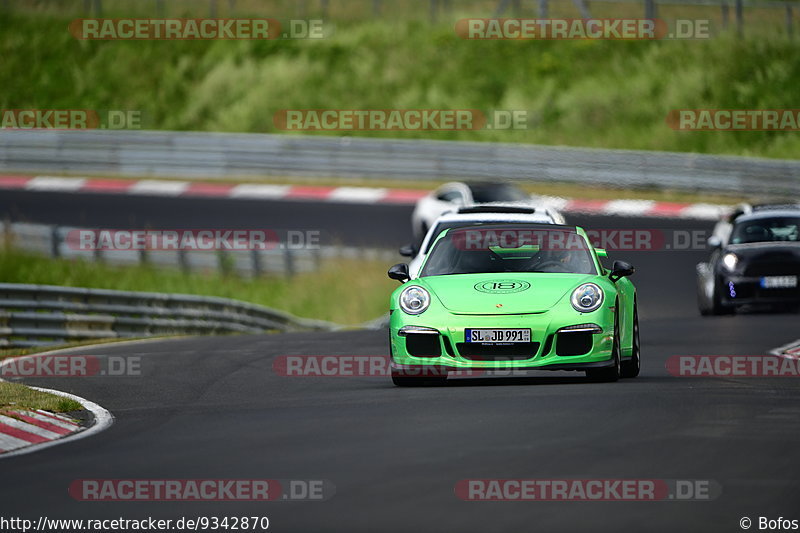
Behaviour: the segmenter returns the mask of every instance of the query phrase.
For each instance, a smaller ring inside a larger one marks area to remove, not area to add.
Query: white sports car
[[[411,244],[404,246],[400,249],[400,254],[407,257],[414,257],[409,263],[409,272],[411,280],[416,278],[421,264],[431,245],[442,231],[448,229],[488,224],[509,223],[565,224],[564,218],[559,212],[546,206],[530,207],[518,204],[487,204],[475,206],[458,208],[456,212],[443,214],[433,222],[430,228],[424,236],[420,245]]]
[[[419,200],[412,215],[412,228],[416,244],[420,243],[436,219],[446,212],[455,210],[461,207],[492,203],[515,203],[523,205],[534,205],[535,203],[531,196],[514,185],[500,182],[494,183],[478,182],[472,183],[452,182],[443,185],[428,195]]]

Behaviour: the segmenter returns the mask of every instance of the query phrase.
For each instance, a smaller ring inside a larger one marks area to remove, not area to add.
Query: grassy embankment
[[[0,382],[0,413],[13,416],[13,413],[8,413],[8,409],[29,409],[34,410],[39,409],[54,412],[67,412],[82,409],[81,405],[74,400],[36,390],[17,383],[4,382]]]
[[[523,131],[395,132],[357,133],[361,135],[533,143],[611,148],[647,149],[794,158],[800,153],[800,135],[792,132],[675,132],[666,125],[667,111],[684,108],[794,108],[800,83],[800,40],[787,38],[778,17],[768,31],[748,31],[740,41],[732,31],[709,40],[655,41],[467,41],[456,36],[450,24],[433,25],[418,21],[386,21],[340,22],[330,39],[277,41],[145,41],[125,42],[77,41],[67,31],[68,15],[6,13],[0,45],[6,52],[0,72],[0,108],[141,109],[146,128],[240,132],[276,132],[272,117],[280,109],[329,108],[361,109],[414,108],[501,110],[529,110],[532,128]]]
[[[397,283],[387,278],[386,271],[390,265],[380,261],[349,260],[341,259],[326,261],[318,272],[297,274],[289,279],[281,276],[244,279],[231,274],[199,273],[186,274],[176,270],[158,268],[147,265],[118,267],[100,263],[46,258],[6,248],[0,255],[0,279],[7,283],[29,283],[139,291],[152,291],[215,296],[235,299],[280,309],[298,316],[331,321],[342,324],[357,324],[377,317],[386,312],[389,295]]]

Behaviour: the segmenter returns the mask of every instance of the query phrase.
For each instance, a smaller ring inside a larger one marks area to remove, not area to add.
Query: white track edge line
[[[783,358],[795,360],[797,358],[784,353],[787,349],[791,348],[795,348],[800,346],[800,339],[792,341],[784,345],[769,351],[770,354],[778,356]]]
[[[88,428],[79,430],[69,435],[43,443],[35,444],[17,450],[0,453],[0,459],[17,455],[22,455],[67,442],[90,436],[106,429],[112,425],[114,418],[112,413],[99,405],[76,395],[56,390],[24,385],[33,389],[71,399],[79,403],[93,414],[95,418],[95,424]],[[100,343],[83,346],[76,346],[46,351],[19,357],[25,357],[61,353],[76,350],[114,344],[125,345],[186,338],[186,335],[176,337],[162,337],[156,338],[134,339],[128,341]],[[18,357],[11,357],[0,361],[0,368],[14,360]]]

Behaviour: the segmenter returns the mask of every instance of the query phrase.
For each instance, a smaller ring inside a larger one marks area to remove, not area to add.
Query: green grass
[[[417,21],[374,21],[338,24],[332,38],[302,41],[162,41],[106,42],[76,41],[66,30],[69,15],[3,14],[0,46],[5,51],[0,78],[0,108],[74,108],[142,110],[145,128],[242,132],[276,132],[271,118],[279,109],[330,108],[360,109],[377,108],[508,109],[529,111],[533,127],[523,131],[399,132],[371,134],[377,136],[517,142],[611,148],[647,149],[794,158],[800,153],[800,135],[796,132],[675,132],[664,122],[668,110],[686,108],[795,108],[800,80],[800,39],[787,39],[776,18],[774,29],[747,32],[742,40],[730,32],[710,40],[674,41],[470,41],[457,38],[450,24],[432,25]]]
[[[0,381],[0,413],[7,414],[3,412],[6,409],[40,409],[52,412],[66,412],[83,409],[81,404],[74,400],[51,394],[35,390],[18,383],[4,382]]]
[[[349,260],[332,260],[325,262],[319,272],[299,274],[291,278],[271,277],[244,279],[231,275],[209,274],[185,274],[177,270],[159,269],[147,265],[118,267],[82,261],[54,260],[7,248],[0,256],[0,279],[7,283],[28,283],[138,291],[153,291],[226,297],[272,307],[303,317],[332,321],[341,324],[357,324],[376,318],[387,311],[388,298],[396,283],[387,278],[386,271],[390,265],[377,261]]]

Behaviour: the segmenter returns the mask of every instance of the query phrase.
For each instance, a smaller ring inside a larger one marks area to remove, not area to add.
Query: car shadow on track
[[[592,383],[587,377],[579,375],[574,376],[535,376],[513,377],[491,377],[475,379],[465,378],[450,379],[446,382],[448,387],[476,386],[501,386],[524,385],[552,385],[579,384]]]
[[[614,386],[623,386],[628,383],[632,384],[643,381],[650,383],[659,382],[675,381],[676,378],[664,377],[650,377],[640,376],[635,379],[621,379],[615,383],[609,383],[595,382],[584,376],[527,376],[523,377],[497,377],[463,378],[448,379],[446,384],[428,384],[408,389],[413,390],[436,388],[501,386],[566,385],[597,386],[607,385]],[[367,388],[397,388],[389,380],[375,383]]]

